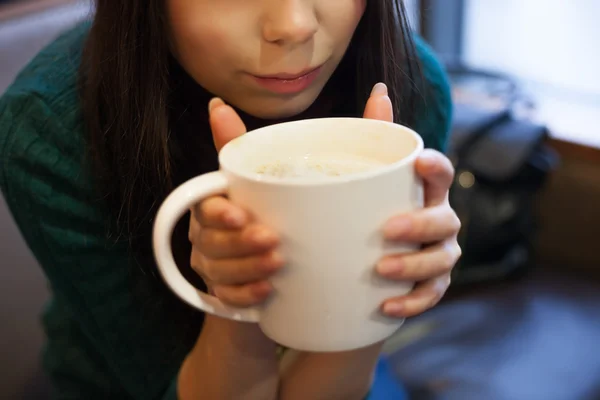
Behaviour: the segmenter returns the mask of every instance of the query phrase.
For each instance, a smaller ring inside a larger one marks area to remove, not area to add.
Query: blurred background
[[[469,400],[599,400],[600,396],[600,256],[600,29],[600,1],[590,0],[406,0],[412,24],[441,57],[451,75],[456,109],[448,152],[458,171],[450,198],[464,225],[460,238],[465,254],[455,273],[452,290],[437,309],[409,321],[385,346],[396,375],[408,388],[412,399]],[[0,198],[0,366],[0,397],[10,399],[47,399],[48,383],[41,370],[38,354],[44,343],[37,317],[49,295],[46,282]],[[90,2],[81,0],[0,0],[0,93],[4,91],[21,68],[50,40],[94,13]]]

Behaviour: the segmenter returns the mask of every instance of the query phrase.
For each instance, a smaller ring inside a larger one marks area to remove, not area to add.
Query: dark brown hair
[[[96,13],[84,50],[80,74],[81,79],[84,117],[87,129],[91,160],[95,175],[101,177],[103,195],[115,216],[119,233],[129,237],[147,234],[156,207],[171,189],[174,182],[171,131],[173,122],[169,120],[169,101],[172,88],[169,65],[170,55],[167,37],[165,0],[96,0]],[[373,84],[380,81],[388,84],[396,121],[412,126],[422,89],[420,69],[409,29],[405,8],[401,0],[367,0],[365,13],[356,31],[349,49],[338,70],[343,68],[355,78],[352,96],[353,114],[360,116]],[[336,102],[348,102],[346,95],[339,92]]]

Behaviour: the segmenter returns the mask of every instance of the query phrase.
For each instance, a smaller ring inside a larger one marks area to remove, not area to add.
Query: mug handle
[[[205,293],[197,289],[183,277],[176,264],[172,253],[171,242],[173,231],[179,219],[195,204],[208,197],[225,194],[228,190],[229,182],[222,172],[216,171],[193,178],[176,188],[166,199],[158,211],[153,228],[153,245],[155,258],[162,277],[173,292],[184,301],[195,308],[220,317],[243,322],[259,322],[260,316],[260,311],[258,307],[239,308],[226,305],[216,297]]]

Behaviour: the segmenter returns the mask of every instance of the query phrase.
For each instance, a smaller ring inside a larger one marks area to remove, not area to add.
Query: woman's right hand
[[[191,265],[204,280],[211,292],[227,304],[240,307],[250,306],[263,302],[273,289],[267,280],[284,265],[284,261],[277,249],[279,239],[277,234],[267,227],[253,221],[250,214],[224,197],[217,196],[206,200],[192,208],[190,222],[189,239],[192,244]],[[209,103],[211,125],[215,146],[218,152],[227,142],[247,132],[245,126],[235,111],[220,99],[216,98]]]
[[[267,279],[281,268],[284,262],[277,248],[279,241],[277,234],[270,229],[253,221],[248,213],[223,197],[212,197],[193,207],[190,220],[189,239],[192,244],[191,264],[194,269],[204,280],[211,292],[227,304],[242,307],[254,305],[265,300],[273,289]]]
[[[189,238],[192,244],[191,265],[207,284],[208,289],[225,303],[240,307],[250,306],[263,302],[273,290],[267,279],[283,266],[283,261],[277,250],[280,239],[276,233],[255,221],[250,214],[224,197],[211,197],[191,208]],[[200,392],[210,398],[233,398],[237,399],[276,398],[279,385],[279,367],[276,351],[277,344],[264,335],[257,324],[242,323],[206,314],[202,330],[194,347],[181,368],[178,380],[179,397],[183,399],[198,398]],[[238,114],[220,99],[213,99],[210,104],[210,120],[215,146],[218,151],[229,141],[245,133],[246,129]]]

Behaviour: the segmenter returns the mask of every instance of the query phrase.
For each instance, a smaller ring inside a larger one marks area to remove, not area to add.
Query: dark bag
[[[544,126],[514,117],[511,102],[506,107],[492,111],[463,104],[456,104],[448,156],[453,161],[456,171],[455,181],[450,191],[450,201],[462,223],[459,242],[463,250],[463,255],[453,272],[453,286],[495,281],[523,275],[532,265],[532,247],[535,236],[536,224],[534,205],[535,198],[557,161],[556,155],[547,145],[548,132]]]

